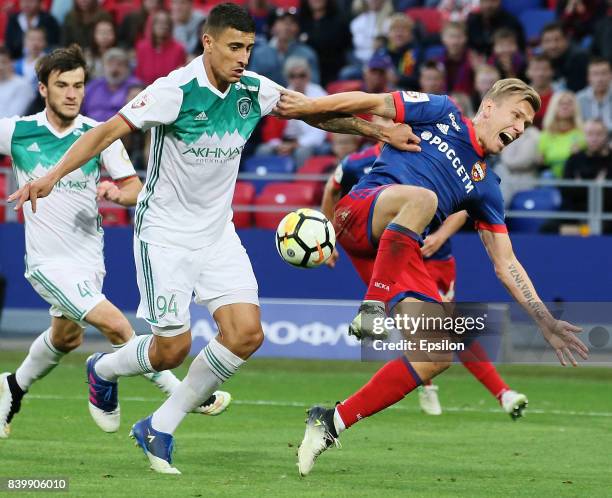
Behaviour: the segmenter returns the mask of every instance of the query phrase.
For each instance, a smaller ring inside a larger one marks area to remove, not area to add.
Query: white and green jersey
[[[102,164],[114,180],[136,175],[135,171],[125,149],[120,141],[116,141],[98,156],[93,158],[80,168],[61,179],[48,196],[37,201],[37,212],[32,214],[30,202],[23,206],[25,220],[26,244],[26,263],[29,269],[44,265],[62,266],[67,265],[91,268],[104,268],[102,232],[96,200],[96,190],[100,175],[100,168]],[[98,123],[79,114],[72,127],[59,134],[47,120],[46,111],[34,115],[0,119],[0,154],[11,156],[15,175],[20,187],[32,180],[42,177],[52,168],[79,137]]]
[[[187,65],[154,82],[124,107],[119,113],[133,128],[144,129],[153,128],[146,184],[139,196],[135,220],[135,233],[140,240],[161,246],[197,249],[210,245],[217,240],[232,217],[231,204],[242,151],[248,139],[261,118],[270,113],[279,99],[281,87],[268,79],[246,70],[240,81],[231,84],[223,94],[210,83],[200,56]]]

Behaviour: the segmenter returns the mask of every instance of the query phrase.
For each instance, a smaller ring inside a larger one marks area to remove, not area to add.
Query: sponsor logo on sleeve
[[[136,97],[133,101],[131,105],[131,109],[142,109],[151,105],[155,102],[154,98],[150,94],[146,93],[142,93]]]
[[[426,102],[430,100],[428,95],[424,93],[413,91],[402,91],[402,97],[405,102],[410,102],[414,103],[421,102]]]

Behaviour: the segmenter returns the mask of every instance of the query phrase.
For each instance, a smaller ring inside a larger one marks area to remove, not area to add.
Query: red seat
[[[7,24],[8,20],[8,15],[6,11],[2,10],[0,10],[0,44],[4,44],[5,34]]]
[[[0,205],[0,223],[3,223],[5,220],[6,210],[6,206],[5,202],[8,195],[7,188],[7,175],[2,174],[0,177],[0,199],[3,201]]]
[[[312,186],[296,183],[282,182],[284,183],[273,183],[266,185],[259,196],[255,199],[255,205],[260,208],[269,206],[270,210],[264,211],[257,211],[255,214],[255,225],[260,228],[276,229],[279,223],[288,212],[303,207],[313,207],[315,198],[315,192]]]
[[[443,18],[442,13],[435,8],[417,8],[406,9],[405,13],[415,21],[420,22],[428,33],[440,33],[443,23]]]
[[[11,168],[12,164],[10,156],[0,156],[0,168]]]
[[[361,90],[363,83],[361,80],[340,80],[329,83],[326,87],[327,92],[330,94],[344,92]]]
[[[272,0],[271,2],[275,7],[285,9],[293,8],[298,9],[300,5],[300,0]]]
[[[233,198],[232,206],[234,211],[233,222],[236,228],[248,228],[252,226],[253,211],[243,210],[245,208],[250,208],[253,204],[255,197],[256,190],[254,185],[250,182],[238,181],[236,185]]]
[[[99,202],[99,211],[103,219],[102,224],[105,226],[126,226],[130,224],[130,219],[128,209],[109,202]]]
[[[332,155],[325,155],[323,156],[313,156],[306,161],[296,174],[301,175],[324,175],[327,177],[335,168],[338,162],[336,157]],[[296,182],[303,186],[310,186],[314,189],[315,193],[314,204],[319,204],[323,195],[323,190],[326,182],[326,178],[319,180],[297,180]]]

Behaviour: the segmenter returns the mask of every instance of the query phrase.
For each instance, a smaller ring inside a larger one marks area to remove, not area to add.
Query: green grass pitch
[[[148,469],[148,461],[127,436],[132,423],[156,409],[163,395],[143,377],[121,380],[122,427],[117,434],[104,434],[95,427],[88,414],[83,355],[72,354],[46,378],[33,386],[13,424],[11,438],[0,441],[0,477],[69,477],[69,496],[194,497],[222,496],[337,497],[425,497],[532,496],[577,497],[612,496],[612,369],[509,366],[499,368],[512,387],[529,395],[531,409],[525,418],[513,423],[490,396],[461,366],[455,366],[437,379],[445,414],[432,418],[419,413],[415,393],[393,408],[362,422],[342,435],[342,450],[332,449],[321,456],[310,476],[302,480],[297,474],[295,452],[303,434],[306,407],[314,403],[330,404],[349,395],[369,378],[378,365],[361,363],[255,359],[247,364],[226,386],[236,400],[227,413],[215,418],[190,414],[177,433],[176,465],[184,474],[180,476],[157,475]],[[1,352],[0,370],[13,370],[25,353]],[[29,496],[14,492],[9,495]]]

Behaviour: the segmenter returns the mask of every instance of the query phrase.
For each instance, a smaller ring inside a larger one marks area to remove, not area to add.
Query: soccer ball
[[[277,249],[282,259],[291,265],[303,268],[313,268],[321,265],[331,256],[335,245],[335,231],[330,221],[321,212],[311,209],[303,208],[286,215],[280,222],[275,235]]]

